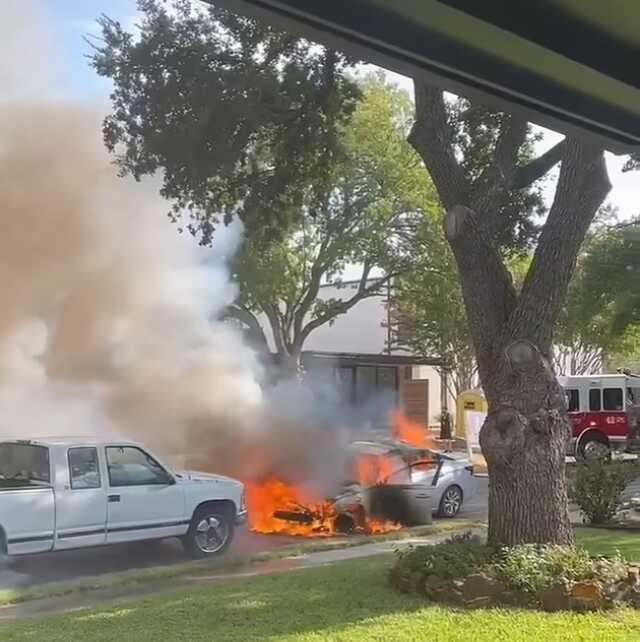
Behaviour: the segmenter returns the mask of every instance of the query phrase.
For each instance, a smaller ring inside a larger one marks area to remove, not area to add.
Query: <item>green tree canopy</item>
[[[267,238],[275,236],[301,213],[303,203],[312,210],[322,207],[328,195],[329,172],[343,151],[339,132],[354,109],[358,94],[357,84],[343,72],[354,63],[343,55],[222,8],[185,0],[137,0],[142,17],[137,32],[130,33],[120,24],[104,15],[99,21],[103,36],[95,42],[92,63],[98,74],[113,80],[112,112],[104,121],[104,143],[114,153],[121,172],[138,178],[157,173],[162,176],[162,194],[173,203],[173,218],[187,217],[186,227],[205,244],[211,243],[213,231],[221,216],[227,223],[235,216]]]
[[[312,212],[305,207],[283,237],[259,251],[249,229],[233,264],[233,274],[239,285],[240,297],[227,313],[242,323],[262,345],[266,342],[265,319],[278,352],[297,360],[305,340],[315,329],[346,312],[362,299],[380,294],[383,287],[414,266],[414,229],[433,220],[438,205],[430,183],[424,180],[422,162],[406,140],[412,120],[412,104],[406,93],[385,82],[383,76],[370,76],[362,84],[362,98],[342,133],[345,154],[332,168],[329,197],[324,207]],[[338,298],[328,299],[320,297],[320,286],[329,281],[340,285],[347,266],[359,266],[360,274],[357,283],[344,287],[345,295]]]

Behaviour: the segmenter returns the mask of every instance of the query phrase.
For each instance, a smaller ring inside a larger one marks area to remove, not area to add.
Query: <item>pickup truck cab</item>
[[[247,520],[243,484],[229,477],[191,472],[175,472],[140,444],[126,441],[101,442],[78,438],[57,438],[51,439],[0,441],[0,554],[20,555],[134,541],[180,537],[191,556],[201,558],[221,554],[232,542],[235,527]]]

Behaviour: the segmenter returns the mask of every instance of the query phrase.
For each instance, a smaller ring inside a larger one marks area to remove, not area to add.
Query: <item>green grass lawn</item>
[[[628,561],[635,562],[640,562],[640,531],[624,530],[613,530],[597,528],[577,528],[575,532],[576,534],[576,542],[585,547],[593,554],[602,555],[612,555],[617,549]]]
[[[47,619],[0,625],[0,641],[7,642],[42,640],[49,642],[102,642],[187,641],[191,642],[262,641],[421,642],[493,642],[500,640],[531,642],[589,641],[616,642],[640,640],[640,613],[624,610],[601,614],[547,614],[530,611],[501,609],[459,610],[429,605],[420,598],[397,593],[388,586],[386,574],[392,559],[386,556],[261,577],[237,579],[118,606]]]

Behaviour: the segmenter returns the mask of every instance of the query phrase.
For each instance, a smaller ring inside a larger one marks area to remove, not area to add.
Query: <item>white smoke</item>
[[[321,402],[295,384],[283,384],[265,396],[257,383],[262,374],[255,355],[231,326],[213,320],[236,295],[224,263],[241,237],[237,227],[219,229],[212,249],[199,248],[192,237],[179,235],[165,214],[170,205],[157,195],[157,182],[120,179],[101,141],[101,110],[47,98],[47,63],[53,57],[36,46],[46,29],[40,15],[15,0],[0,3],[0,35],[11,32],[11,36],[0,40],[0,56],[11,70],[0,77],[7,89],[0,105],[0,362],[0,437],[19,436],[118,434],[138,439],[166,454],[184,456],[189,464],[246,478],[275,473],[309,479],[326,490],[338,481],[347,434],[339,419],[338,404]],[[29,54],[20,65],[21,43],[30,43]],[[42,92],[34,91],[33,82],[42,82]]]

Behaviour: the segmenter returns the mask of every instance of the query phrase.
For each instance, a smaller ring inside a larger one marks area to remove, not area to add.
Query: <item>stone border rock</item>
[[[397,589],[406,593],[418,593],[431,601],[452,605],[473,608],[497,606],[505,606],[525,608],[537,608],[548,612],[565,611],[576,611],[581,612],[601,610],[623,605],[640,608],[640,566],[630,566],[627,577],[619,581],[606,585],[596,580],[584,580],[576,582],[556,585],[535,594],[511,589],[489,571],[483,571],[470,574],[464,579],[444,580],[435,576],[424,577],[419,573],[404,575],[392,568],[390,577],[392,585]]]

